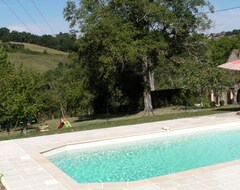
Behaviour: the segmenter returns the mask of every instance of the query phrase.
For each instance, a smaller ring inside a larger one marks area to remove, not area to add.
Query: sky
[[[63,10],[66,5],[66,0],[0,0],[0,27],[6,27],[12,30],[21,31],[25,31],[33,33],[39,35],[48,34],[52,35],[57,34],[60,32],[68,32],[70,31],[68,22],[66,22],[63,16]]]
[[[240,1],[238,0],[209,0],[209,1],[214,7],[214,9],[215,11],[234,7],[239,7],[238,9],[234,9],[226,11],[216,12],[213,14],[208,14],[209,18],[213,21],[213,27],[206,33],[216,33],[224,31],[231,31],[235,29],[240,29]]]
[[[63,14],[63,10],[66,5],[66,0],[0,0],[0,27],[6,27],[12,30],[21,31],[25,31],[33,33],[39,35],[48,34],[52,35],[57,34],[60,32],[69,32],[70,30],[68,22],[64,20]],[[216,33],[224,31],[231,31],[234,29],[240,29],[240,8],[236,9],[208,14],[209,18],[213,20],[213,27],[209,30],[205,32],[209,34],[212,33]],[[240,7],[240,0],[209,0],[211,4],[215,7],[215,11],[235,7]]]

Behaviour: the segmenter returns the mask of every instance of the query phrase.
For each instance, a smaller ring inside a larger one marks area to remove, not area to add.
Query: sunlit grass
[[[28,50],[35,51],[41,53],[46,50],[48,54],[63,55],[68,55],[68,53],[61,51],[53,49],[46,47],[41,46],[33,44],[26,43],[16,42],[11,42],[9,43],[19,44],[23,44],[25,49],[30,49]]]
[[[38,136],[54,134],[71,132],[97,129],[113,127],[129,125],[145,123],[152,122],[160,121],[177,119],[182,118],[202,116],[216,114],[231,112],[236,112],[239,108],[239,106],[228,106],[221,109],[203,109],[193,110],[191,109],[187,110],[174,108],[162,109],[164,114],[161,113],[161,109],[155,111],[155,115],[146,115],[143,118],[143,112],[137,114],[119,117],[107,118],[107,116],[103,116],[90,120],[78,120],[78,118],[69,118],[70,121],[73,127],[71,128],[66,128],[64,127],[58,130],[57,131],[56,127],[59,122],[59,119],[45,121],[50,127],[50,130],[46,132],[40,132],[34,129],[29,130],[27,134],[21,134],[20,128],[17,132],[13,130],[8,134],[6,131],[0,132],[0,140],[14,139],[19,138],[31,137]]]
[[[18,52],[10,52],[9,54],[10,62],[16,66],[17,68],[22,66],[24,70],[25,69],[31,69],[34,71],[41,73],[43,73],[49,70],[51,70],[57,68],[58,64],[61,63],[68,63],[69,61],[67,55],[63,55],[57,54],[59,55],[49,54],[39,54],[33,55],[35,54],[30,54]]]

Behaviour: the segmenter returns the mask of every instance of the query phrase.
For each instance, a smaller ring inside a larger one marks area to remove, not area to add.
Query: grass
[[[62,55],[58,54],[59,55],[47,54],[36,54],[38,55],[24,53],[18,52],[10,52],[9,54],[10,62],[14,64],[17,68],[22,66],[24,70],[25,69],[31,69],[34,71],[41,73],[43,73],[49,70],[51,70],[57,68],[57,67],[60,62],[64,63],[68,63],[69,61],[68,57],[66,55]]]
[[[80,120],[77,118],[68,118],[73,127],[71,128],[67,128],[63,127],[63,128],[57,131],[56,127],[59,122],[59,119],[49,120],[45,122],[50,126],[50,130],[46,132],[40,132],[34,129],[35,126],[30,130],[29,130],[27,134],[21,134],[20,130],[19,128],[17,132],[12,130],[9,134],[5,131],[0,132],[0,140],[6,140],[20,138],[39,136],[54,134],[71,132],[97,129],[113,127],[129,125],[136,124],[151,122],[159,121],[170,120],[181,118],[193,117],[200,116],[216,114],[231,112],[236,112],[239,108],[239,106],[225,106],[224,108],[218,109],[201,109],[196,111],[190,110],[185,111],[184,109],[174,107],[170,108],[166,108],[155,110],[154,109],[155,115],[147,116],[143,117],[143,112],[137,114],[121,117],[114,117],[108,120],[104,117],[93,119],[87,118],[84,120]]]
[[[24,44],[25,48],[30,50],[34,52],[36,52],[36,54],[32,53],[18,52],[9,52],[9,56],[10,62],[14,64],[17,68],[22,67],[24,68],[22,69],[30,69],[37,72],[42,73],[57,68],[58,64],[61,63],[69,63],[68,53],[60,51],[40,46],[32,44],[22,43],[20,44]],[[45,50],[47,50],[47,54],[42,53]],[[13,42],[16,43],[18,42]]]
[[[48,54],[57,55],[67,55],[68,53],[61,51],[53,49],[46,47],[41,46],[33,44],[26,43],[16,42],[11,42],[9,43],[18,44],[23,44],[25,48],[25,49],[29,49],[29,50],[38,52],[43,53],[44,50],[46,50]]]

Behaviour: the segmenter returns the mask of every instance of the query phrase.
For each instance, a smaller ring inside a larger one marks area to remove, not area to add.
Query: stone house
[[[224,100],[225,102],[225,104],[233,104],[240,103],[240,84],[235,84],[230,87],[229,88],[226,92],[223,92],[221,97],[217,94],[216,94],[212,91],[210,95],[209,96],[210,101],[214,101],[218,106],[220,102],[220,100]],[[228,62],[229,62],[240,59],[240,50],[233,50],[230,55],[227,61]],[[237,72],[239,72],[238,70]]]

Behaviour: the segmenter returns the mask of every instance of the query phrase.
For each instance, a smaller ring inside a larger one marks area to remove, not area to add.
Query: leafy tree
[[[87,114],[92,113],[92,104],[93,94],[92,94],[87,90],[86,86],[88,83],[86,82],[86,78],[84,78],[84,75],[79,68],[79,66],[69,65],[60,65],[55,71],[51,71],[46,74],[47,76],[47,81],[50,88],[50,92],[52,92],[55,97],[55,101],[57,101],[58,106],[58,110],[60,110],[60,105],[62,104],[66,110],[65,110],[68,114],[79,115]]]
[[[0,81],[1,84],[0,89],[0,110],[1,122],[12,121],[16,121],[18,117],[26,115],[26,114],[35,115],[44,108],[44,104],[42,94],[45,86],[43,78],[38,74],[31,71],[23,71],[21,68],[17,70],[8,62],[7,54],[5,49],[0,45],[0,72],[1,76]]]
[[[55,48],[57,46],[57,42],[56,38],[50,35],[43,35],[39,41],[40,45],[52,48]]]
[[[202,43],[198,43],[195,49],[194,53],[192,57],[193,58],[181,65],[182,66],[178,73],[182,74],[182,80],[178,80],[178,82],[182,82],[179,86],[186,90],[198,95],[199,99],[198,101],[203,105],[204,100],[208,99],[208,95],[213,91],[221,96],[223,91],[233,84],[235,79],[229,76],[229,72],[225,70],[217,68],[217,66],[222,63],[226,62],[227,57],[231,54],[228,52],[231,48],[223,50],[221,45],[217,46],[215,45],[224,42],[226,43],[223,46],[227,47],[235,44],[229,43],[225,40],[219,40],[215,41],[209,40],[202,36]]]
[[[67,52],[67,51],[71,51],[74,50],[74,45],[76,38],[76,36],[66,33],[61,33],[60,31],[60,33],[56,35],[56,40],[58,45],[57,49]]]
[[[78,51],[79,63],[87,66],[94,70],[98,70],[95,76],[99,77],[98,82],[102,81],[106,87],[107,91],[110,92],[116,83],[115,77],[119,68],[132,67],[134,72],[142,76],[142,80],[144,100],[144,110],[152,110],[151,93],[150,93],[153,88],[153,76],[155,69],[161,62],[165,64],[175,56],[181,54],[187,50],[189,46],[186,42],[191,42],[190,38],[195,35],[198,31],[206,29],[209,25],[209,21],[204,13],[200,12],[199,7],[211,7],[205,0],[170,0],[155,1],[143,0],[134,1],[124,0],[109,0],[105,1],[91,0],[93,1],[82,0],[78,6],[74,1],[68,1],[67,5],[64,11],[66,20],[70,22],[70,26],[79,26],[81,33],[81,38],[79,41],[79,49]]]
[[[209,46],[211,50],[210,58],[212,62],[216,63],[216,65],[218,65],[222,64],[226,62],[230,54],[233,49],[237,48],[237,41],[236,37],[223,37],[219,39],[213,39],[209,41]]]
[[[5,112],[2,102],[3,102],[2,99],[3,101],[3,96],[5,96],[4,91],[2,91],[2,89],[4,90],[8,89],[5,87],[7,87],[6,82],[7,84],[6,79],[6,77],[9,72],[10,70],[11,72],[11,68],[8,60],[8,55],[5,49],[1,44],[0,46],[0,76],[1,74],[0,81],[1,84],[0,89],[1,87],[0,94],[0,102],[1,100],[0,109],[0,122],[5,119],[4,116],[5,115],[4,110]]]
[[[9,40],[9,38],[10,30],[8,28],[4,27],[2,28],[0,28],[0,40],[4,41],[4,42]]]

